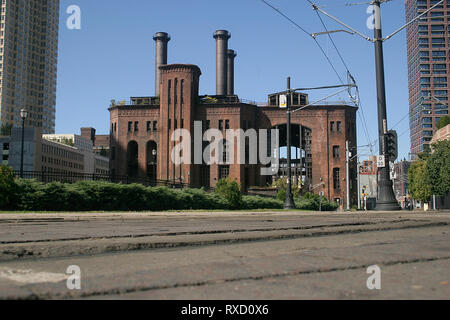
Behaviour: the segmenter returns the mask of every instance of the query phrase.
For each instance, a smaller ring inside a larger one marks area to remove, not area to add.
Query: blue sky
[[[259,0],[167,0],[163,1],[145,0],[61,0],[56,126],[56,133],[78,133],[81,126],[94,126],[98,133],[108,133],[109,123],[108,105],[111,99],[122,100],[134,96],[149,96],[154,94],[154,48],[153,33],[160,31],[168,32],[171,36],[168,63],[184,63],[197,64],[201,69],[200,94],[215,94],[215,41],[212,36],[216,29],[227,29],[233,35],[228,46],[238,52],[235,68],[235,91],[241,98],[262,102],[266,101],[269,93],[284,90],[286,83],[286,77],[291,75],[292,87],[308,87],[339,84],[338,78],[313,40]],[[410,149],[408,111],[408,89],[406,43],[406,33],[404,31],[384,43],[388,115],[388,124],[390,128],[394,125],[399,135],[399,158],[407,158]],[[355,35],[337,33],[332,36],[360,89],[361,102],[371,141],[377,140],[377,121],[374,52],[373,44]],[[351,0],[316,0],[322,8],[368,36],[373,36],[373,31],[367,28],[367,5],[346,6]],[[324,31],[321,22],[306,0],[267,0],[311,33]],[[387,35],[405,23],[404,0],[394,0],[382,6],[383,32]],[[319,40],[342,78],[346,80],[346,70],[328,39],[323,35]],[[81,8],[81,30],[69,30],[66,26],[67,8],[74,4]],[[360,116],[358,118],[358,145],[368,145]],[[321,16],[329,30],[343,29],[327,17]],[[310,99],[323,97],[330,92],[313,92]],[[360,148],[359,154],[369,154],[368,148]],[[339,100],[339,96],[329,100]]]

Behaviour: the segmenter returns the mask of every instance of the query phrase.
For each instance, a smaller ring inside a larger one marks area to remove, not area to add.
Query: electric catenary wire
[[[297,23],[284,13],[282,11],[275,7],[267,1],[265,0],[259,0],[269,7],[293,24],[302,31],[314,40],[316,44],[319,48],[334,71],[341,83],[344,83],[341,77],[338,72],[323,48],[318,41],[314,38],[312,34],[307,31]]]
[[[309,3],[315,8],[316,13],[319,18],[329,37],[344,66],[350,75],[347,65],[344,60],[335,43],[323,20],[320,15],[316,5],[310,0],[305,0]],[[378,137],[372,145],[372,143],[368,132],[363,109],[361,104],[359,103],[361,110],[360,119],[362,114],[363,122],[363,128],[369,143],[370,149],[372,153],[372,146],[377,145]],[[393,33],[384,39],[382,40],[387,40],[397,33],[403,29],[409,24],[421,17],[424,13],[418,16],[403,27]],[[394,128],[408,117],[409,111],[402,119],[392,126],[392,130]],[[382,3],[386,2],[390,2],[392,0],[381,0]],[[403,133],[399,136],[403,136],[403,135],[410,130],[409,129]],[[443,1],[438,2],[433,8],[439,4],[443,2]],[[359,97],[358,87],[356,88],[358,97]],[[431,10],[429,9],[427,12]]]
[[[303,32],[309,36],[313,39],[332,68],[338,78],[343,85],[344,83],[336,68],[327,54],[316,38],[304,28],[302,27],[292,19],[280,10],[265,0],[259,0],[282,16],[284,18],[293,24]],[[363,126],[363,129],[370,146],[372,146],[370,136],[368,133],[367,125],[365,119],[365,117],[363,113],[363,109],[360,103],[358,103],[361,109]],[[337,51],[349,75],[351,74],[348,68],[333,39],[329,36],[332,41],[333,45]],[[321,20],[326,30],[327,30],[325,25],[322,19]],[[307,0],[309,3],[313,4],[311,1]],[[372,153],[372,147],[370,147]],[[359,92],[358,95],[359,97]],[[361,119],[361,114],[360,117]]]
[[[329,31],[325,23],[317,10],[316,11],[317,17],[318,17],[328,36],[340,59],[346,70],[349,76],[353,79],[353,78],[347,64],[344,59],[333,38],[329,32]],[[360,111],[359,116],[362,121],[362,124],[363,130],[370,148],[370,152],[373,153],[372,144],[372,142],[368,130],[363,107],[360,101],[360,99],[358,87],[356,87],[357,94],[358,98],[358,104],[356,104],[360,107]],[[312,5],[314,5],[312,1],[308,0],[305,0],[308,2]]]

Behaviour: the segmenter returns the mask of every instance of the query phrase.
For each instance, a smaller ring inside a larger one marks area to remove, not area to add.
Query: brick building
[[[110,147],[110,135],[106,134],[107,135],[97,135],[96,133],[96,129],[91,127],[83,127],[85,128],[81,128],[81,137],[82,137],[91,141],[93,145],[93,149],[94,153],[95,153],[102,156],[109,157]]]
[[[229,177],[236,180],[244,191],[250,186],[263,186],[271,183],[275,178],[286,175],[285,160],[281,151],[280,167],[270,175],[261,174],[261,169],[270,165],[264,165],[259,161],[252,161],[256,143],[259,151],[262,144],[269,144],[271,136],[264,136],[259,129],[279,129],[279,147],[286,146],[286,110],[278,108],[279,94],[269,94],[267,103],[262,105],[242,100],[234,93],[234,60],[236,53],[228,48],[229,32],[222,30],[215,32],[217,47],[217,95],[199,96],[200,67],[187,64],[167,64],[167,43],[171,38],[162,32],[155,34],[157,52],[156,77],[160,81],[159,95],[152,97],[133,97],[127,102],[123,101],[117,104],[113,100],[110,107],[110,174],[145,177],[161,180],[177,181],[196,186],[214,187],[219,179]],[[346,198],[346,152],[345,145],[347,139],[352,147],[356,147],[356,107],[345,105],[313,105],[292,113],[291,141],[294,148],[293,157],[293,183],[302,183],[305,191],[324,192],[327,198],[343,204]],[[209,143],[203,141],[199,150],[195,143],[196,135],[202,137],[210,129],[216,129],[224,134],[225,140],[217,144],[222,147],[217,149],[220,154],[218,163],[208,163],[201,157]],[[255,130],[257,139],[243,138],[240,150],[235,143],[232,151],[225,134],[228,130]],[[356,160],[350,162],[350,188],[352,203],[357,202]],[[294,111],[308,104],[308,95],[300,93],[291,95],[291,106]],[[175,149],[178,142],[189,138],[190,154]],[[190,135],[182,134],[182,138],[172,142],[172,135],[175,129],[185,129]],[[245,154],[245,163],[234,161],[230,157],[241,152]],[[192,160],[179,163],[172,157],[173,152],[178,157]],[[275,151],[272,144],[267,155]]]

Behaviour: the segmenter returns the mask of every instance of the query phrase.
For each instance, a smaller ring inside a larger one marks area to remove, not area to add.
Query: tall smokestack
[[[163,32],[159,32],[154,35],[153,39],[156,43],[155,69],[155,96],[160,96],[160,83],[161,75],[159,67],[167,64],[168,43],[171,39],[167,33]]]
[[[237,53],[233,50],[228,50],[227,59],[227,95],[234,95],[234,60],[237,55]]]
[[[216,40],[216,95],[227,95],[227,74],[228,70],[227,65],[228,59],[227,54],[228,56],[228,39],[230,39],[231,35],[228,31],[224,30],[218,30],[214,33],[214,37]]]

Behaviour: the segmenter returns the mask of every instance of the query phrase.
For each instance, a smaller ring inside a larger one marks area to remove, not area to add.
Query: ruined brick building
[[[249,164],[249,152],[254,143],[245,138],[245,165],[228,160],[226,140],[223,146],[219,163],[209,164],[202,161],[194,161],[209,143],[203,142],[201,151],[195,149],[193,133],[190,142],[192,148],[191,163],[175,163],[171,156],[176,144],[170,137],[174,130],[182,128],[194,133],[194,123],[201,124],[200,128],[201,134],[212,128],[224,132],[229,129],[254,129],[258,132],[262,129],[279,129],[279,147],[286,146],[286,109],[279,109],[279,94],[269,94],[267,104],[262,105],[242,100],[234,93],[234,60],[237,54],[228,48],[229,31],[219,30],[214,34],[217,50],[216,95],[199,96],[199,84],[201,71],[198,66],[186,64],[167,64],[167,49],[170,38],[167,33],[160,32],[155,34],[156,52],[155,95],[148,97],[132,97],[130,101],[112,101],[110,108],[110,174],[143,177],[151,179],[176,181],[195,186],[203,186],[214,187],[218,180],[225,177],[230,177],[238,182],[243,190],[251,186],[265,186],[278,177],[286,175],[286,162],[281,152],[280,167],[269,176],[261,174],[262,163]],[[303,191],[313,190],[317,193],[322,190],[327,198],[345,205],[346,197],[346,140],[352,147],[356,147],[356,107],[348,105],[314,105],[292,113],[291,141],[295,150],[292,155],[293,184],[303,184]],[[351,203],[357,203],[356,173],[356,161],[350,161],[350,183]],[[300,93],[296,93],[291,96],[291,106],[293,110],[297,109],[308,104],[308,95]],[[266,140],[270,141],[270,133]],[[275,150],[268,150],[269,154]]]

